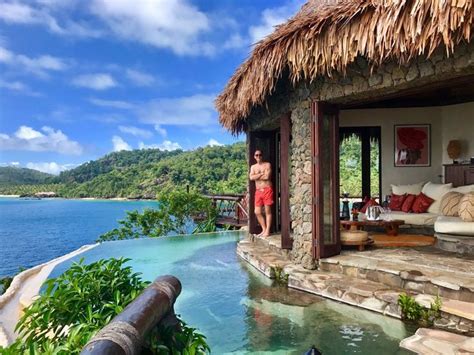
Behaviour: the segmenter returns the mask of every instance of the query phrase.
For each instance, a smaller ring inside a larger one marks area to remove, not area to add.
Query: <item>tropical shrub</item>
[[[421,305],[412,297],[404,293],[399,294],[398,304],[401,309],[402,314],[402,318],[425,325],[432,325],[434,321],[440,317],[442,303],[441,299],[438,295],[430,305],[430,308],[426,308]]]
[[[155,209],[146,209],[142,212],[134,211],[127,212],[126,218],[118,221],[120,226],[100,236],[98,241],[130,239],[145,237],[158,237],[170,234],[170,233],[183,234],[187,234],[187,227],[192,224],[194,218],[199,216],[199,221],[196,227],[194,228],[193,233],[214,231],[217,212],[211,201],[207,198],[196,192],[188,192],[180,190],[162,192],[158,197],[158,207]]]
[[[82,259],[59,277],[46,281],[44,285],[44,291],[37,300],[28,307],[18,323],[16,329],[20,335],[18,339],[12,345],[5,349],[0,348],[0,354],[78,354],[87,342],[114,317],[118,314],[146,288],[149,282],[143,281],[138,273],[134,273],[130,267],[125,265],[130,259],[121,258],[116,260],[112,258],[85,265]],[[156,353],[192,353],[197,354],[204,353],[209,350],[204,336],[198,333],[195,329],[188,327],[179,319],[181,327],[167,330],[161,338],[157,337],[157,331],[152,332],[147,340],[149,347]]]

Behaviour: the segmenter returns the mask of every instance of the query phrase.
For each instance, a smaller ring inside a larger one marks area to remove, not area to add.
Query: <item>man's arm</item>
[[[261,179],[264,174],[265,173],[257,173],[254,171],[254,167],[252,166],[250,170],[249,178],[253,181]]]
[[[262,179],[265,180],[270,180],[272,172],[271,169],[271,165],[269,162],[268,164],[264,170],[263,174],[262,175]]]

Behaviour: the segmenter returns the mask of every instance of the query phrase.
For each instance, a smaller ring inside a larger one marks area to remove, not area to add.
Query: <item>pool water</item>
[[[206,336],[214,354],[237,353],[258,353],[303,354],[314,344],[325,354],[406,354],[398,346],[400,340],[412,334],[413,330],[400,321],[298,291],[275,286],[266,278],[249,265],[239,260],[235,251],[237,241],[244,235],[239,232],[225,232],[191,236],[183,236],[110,242],[104,243],[74,259],[85,258],[87,263],[103,258],[124,256],[133,259],[130,263],[135,271],[143,273],[143,278],[151,281],[159,275],[170,274],[179,278],[183,286],[182,294],[178,298],[175,309],[189,325],[197,328]],[[56,267],[51,276],[57,276],[68,268],[71,260]]]

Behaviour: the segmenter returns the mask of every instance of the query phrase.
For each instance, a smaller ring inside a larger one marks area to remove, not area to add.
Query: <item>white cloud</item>
[[[116,100],[106,100],[94,98],[90,98],[89,101],[93,104],[97,106],[114,108],[119,109],[131,109],[135,106],[134,105],[128,102]]]
[[[255,44],[274,31],[276,26],[285,22],[297,12],[297,11],[302,5],[305,1],[299,0],[297,1],[293,1],[284,6],[273,8],[268,8],[263,11],[261,17],[261,24],[254,26],[249,27],[249,33],[251,44]]]
[[[49,55],[41,55],[38,57],[31,57],[21,54],[17,54],[4,47],[0,47],[0,62],[19,70],[32,73],[41,77],[48,77],[48,71],[63,71],[68,68],[67,60]]]
[[[72,81],[73,85],[87,88],[95,90],[105,90],[117,86],[117,82],[115,80],[110,74],[100,73],[96,73],[94,74],[86,74],[78,76]]]
[[[126,77],[133,83],[138,86],[148,86],[152,85],[155,81],[155,79],[152,75],[139,71],[130,69],[126,69]]]
[[[239,34],[235,33],[231,35],[231,37],[224,42],[223,47],[225,49],[230,49],[241,48],[247,46],[249,46],[248,40]]]
[[[113,136],[112,140],[113,146],[113,150],[116,151],[128,150],[132,150],[132,147],[119,136]]]
[[[0,88],[4,88],[13,91],[20,93],[21,93],[32,96],[41,96],[41,94],[37,92],[33,91],[25,84],[19,81],[5,81],[1,79],[0,80]]]
[[[7,23],[25,25],[40,25],[46,27],[50,32],[66,36],[89,37],[99,37],[103,35],[103,31],[96,29],[92,29],[88,25],[74,21],[68,18],[61,25],[56,18],[54,12],[65,7],[72,7],[76,5],[77,1],[49,1],[41,0],[34,3],[27,4],[16,2],[0,2],[0,19]]]
[[[215,50],[213,45],[199,40],[200,34],[210,31],[210,22],[208,16],[200,11],[186,0],[166,0],[142,1],[138,6],[136,0],[94,0],[91,7],[91,12],[103,20],[114,34],[123,39],[135,41],[161,48],[171,49],[177,55],[195,55],[199,54],[212,55]]]
[[[56,152],[61,154],[76,155],[80,155],[84,149],[82,147],[78,142],[71,140],[60,130],[56,130],[47,126],[42,127],[40,132],[28,126],[20,126],[18,130],[11,136],[0,132],[0,150],[37,151],[37,152],[46,151]]]
[[[211,138],[208,142],[207,145],[212,147],[217,146],[223,146],[223,144],[219,142],[215,139]]]
[[[167,132],[165,128],[161,127],[159,124],[155,124],[154,129],[155,127],[155,129],[162,137],[166,137],[167,136]]]
[[[123,133],[130,134],[134,136],[145,138],[151,138],[153,135],[153,133],[147,130],[143,129],[133,126],[118,126],[119,130]]]
[[[168,140],[164,140],[162,143],[158,144],[153,144],[147,145],[142,142],[139,142],[139,149],[157,149],[169,151],[177,150],[178,149],[182,149],[181,145],[180,144],[176,142],[172,142]]]
[[[32,169],[51,174],[56,175],[57,175],[61,172],[72,168],[73,167],[77,165],[73,164],[68,164],[62,165],[55,162],[38,162],[36,163],[30,162],[26,164],[26,168]]]
[[[176,98],[167,98],[154,100],[146,104],[139,110],[138,114],[142,122],[161,125],[183,125],[204,126],[216,124],[216,113],[214,107],[215,95],[203,95],[200,94],[191,96]]]

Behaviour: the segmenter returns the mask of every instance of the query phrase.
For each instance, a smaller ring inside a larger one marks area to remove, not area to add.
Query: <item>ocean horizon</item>
[[[17,274],[21,268],[29,268],[68,253],[86,244],[94,244],[100,235],[114,228],[118,225],[117,221],[125,217],[127,211],[140,210],[157,206],[157,202],[153,200],[141,200],[137,201],[123,200],[83,199],[64,199],[60,198],[36,200],[11,197],[0,197],[0,277]]]

